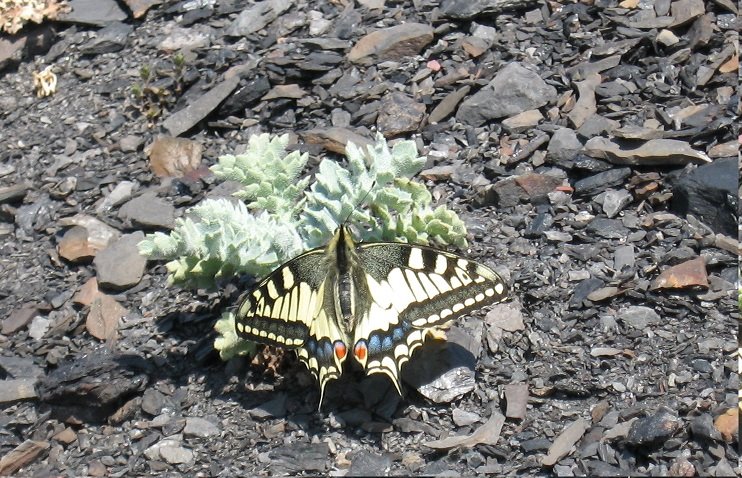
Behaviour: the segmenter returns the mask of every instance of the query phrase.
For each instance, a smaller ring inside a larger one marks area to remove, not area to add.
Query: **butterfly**
[[[400,368],[424,342],[427,334],[480,307],[506,300],[509,290],[504,280],[489,267],[456,254],[426,246],[393,242],[355,242],[348,226],[340,225],[328,245],[307,251],[283,264],[243,295],[235,317],[236,334],[243,339],[297,350],[299,358],[319,382],[321,407],[326,385],[341,375],[344,363],[350,355],[369,375],[378,373],[387,375],[401,395]]]

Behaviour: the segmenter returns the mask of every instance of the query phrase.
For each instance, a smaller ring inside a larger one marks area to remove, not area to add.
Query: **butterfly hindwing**
[[[336,320],[334,304],[328,300],[328,287],[332,286],[330,278],[322,284],[318,292],[324,299],[318,307],[310,326],[308,335],[304,344],[298,351],[299,359],[303,362],[318,381],[320,386],[320,404],[322,403],[325,387],[330,380],[337,379],[342,373],[342,365],[347,357],[347,340]]]
[[[424,246],[396,243],[367,243],[358,245],[357,252],[359,262],[364,265],[368,293],[372,300],[371,306],[355,328],[354,339],[356,359],[364,365],[368,374],[383,373],[390,377],[399,390],[399,371],[402,364],[409,360],[414,350],[422,345],[428,331],[441,326],[481,306],[502,301],[507,297],[507,286],[499,275],[486,266],[451,253]],[[358,347],[365,349],[359,358]]]

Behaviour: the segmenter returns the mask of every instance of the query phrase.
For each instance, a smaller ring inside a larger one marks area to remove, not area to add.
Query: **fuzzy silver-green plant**
[[[219,320],[215,323],[214,328],[218,335],[214,344],[214,348],[219,351],[220,358],[225,361],[230,359],[235,356],[248,355],[254,354],[256,350],[256,344],[252,342],[243,340],[237,336],[235,328],[235,318],[233,312],[224,312]]]
[[[140,252],[149,258],[166,259],[170,282],[181,285],[211,288],[220,280],[239,275],[262,277],[284,262],[306,250],[326,244],[338,226],[344,221],[353,226],[360,241],[400,241],[425,244],[432,242],[466,247],[466,229],[456,213],[443,206],[432,208],[432,198],[425,185],[412,179],[425,165],[425,157],[418,157],[414,141],[400,141],[390,149],[382,135],[377,135],[375,144],[363,149],[351,143],[346,146],[346,164],[324,158],[314,177],[299,178],[307,163],[307,155],[296,151],[287,153],[288,135],[273,137],[263,134],[251,138],[244,154],[222,156],[212,170],[219,179],[238,181],[243,187],[234,195],[241,200],[207,199],[190,210],[185,218],[177,220],[175,227],[169,234],[151,233],[139,244]],[[223,359],[252,350],[248,345],[240,344],[234,331],[234,316],[228,311],[218,322],[220,337],[215,344]]]
[[[177,219],[174,230],[168,235],[158,232],[147,236],[139,245],[140,253],[150,258],[171,259],[166,265],[170,282],[204,288],[213,288],[217,280],[230,278],[236,274],[262,276],[274,269],[276,265],[297,255],[304,250],[303,242],[297,232],[296,228],[264,211],[256,215],[251,214],[242,202],[221,198],[206,200],[191,209],[188,217]]]
[[[286,148],[289,138],[288,134],[271,138],[268,134],[253,135],[249,140],[247,151],[240,155],[226,155],[219,158],[219,163],[211,168],[217,178],[237,181],[244,187],[233,195],[238,198],[248,202],[250,209],[261,209],[277,215],[292,215],[298,212],[303,203],[301,197],[308,185],[311,178],[298,179],[307,162],[308,154],[297,151],[286,154]]]

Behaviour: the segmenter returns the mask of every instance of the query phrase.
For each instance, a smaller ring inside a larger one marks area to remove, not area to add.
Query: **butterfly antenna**
[[[358,207],[362,205],[369,196],[371,191],[373,190],[376,185],[376,178],[374,180],[369,188],[365,193],[362,198],[358,201],[354,208],[349,212],[345,218],[341,223],[341,225],[345,225],[349,220],[352,214]]]

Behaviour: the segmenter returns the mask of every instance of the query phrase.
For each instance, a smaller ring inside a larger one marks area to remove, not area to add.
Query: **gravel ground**
[[[739,476],[738,455],[738,172],[738,6],[725,0],[553,2],[523,1],[335,1],[97,2],[73,1],[65,20],[24,28],[14,44],[3,37],[0,85],[0,370],[0,476],[141,476],[390,475]],[[234,306],[245,280],[228,283],[217,291],[168,288],[164,263],[140,258],[135,246],[147,233],[170,230],[190,206],[230,191],[207,170],[222,155],[242,151],[253,133],[290,134],[290,148],[310,152],[312,169],[324,157],[338,158],[347,141],[369,142],[378,130],[388,138],[413,139],[429,161],[421,175],[437,202],[457,211],[469,228],[470,250],[459,252],[494,267],[511,284],[511,300],[466,317],[448,332],[449,343],[427,343],[404,369],[405,395],[400,398],[387,378],[351,371],[329,386],[320,412],[317,383],[292,354],[265,348],[253,362],[241,357],[223,363],[213,349],[214,323],[225,308]],[[33,76],[48,67],[56,77],[56,92],[37,97]]]

